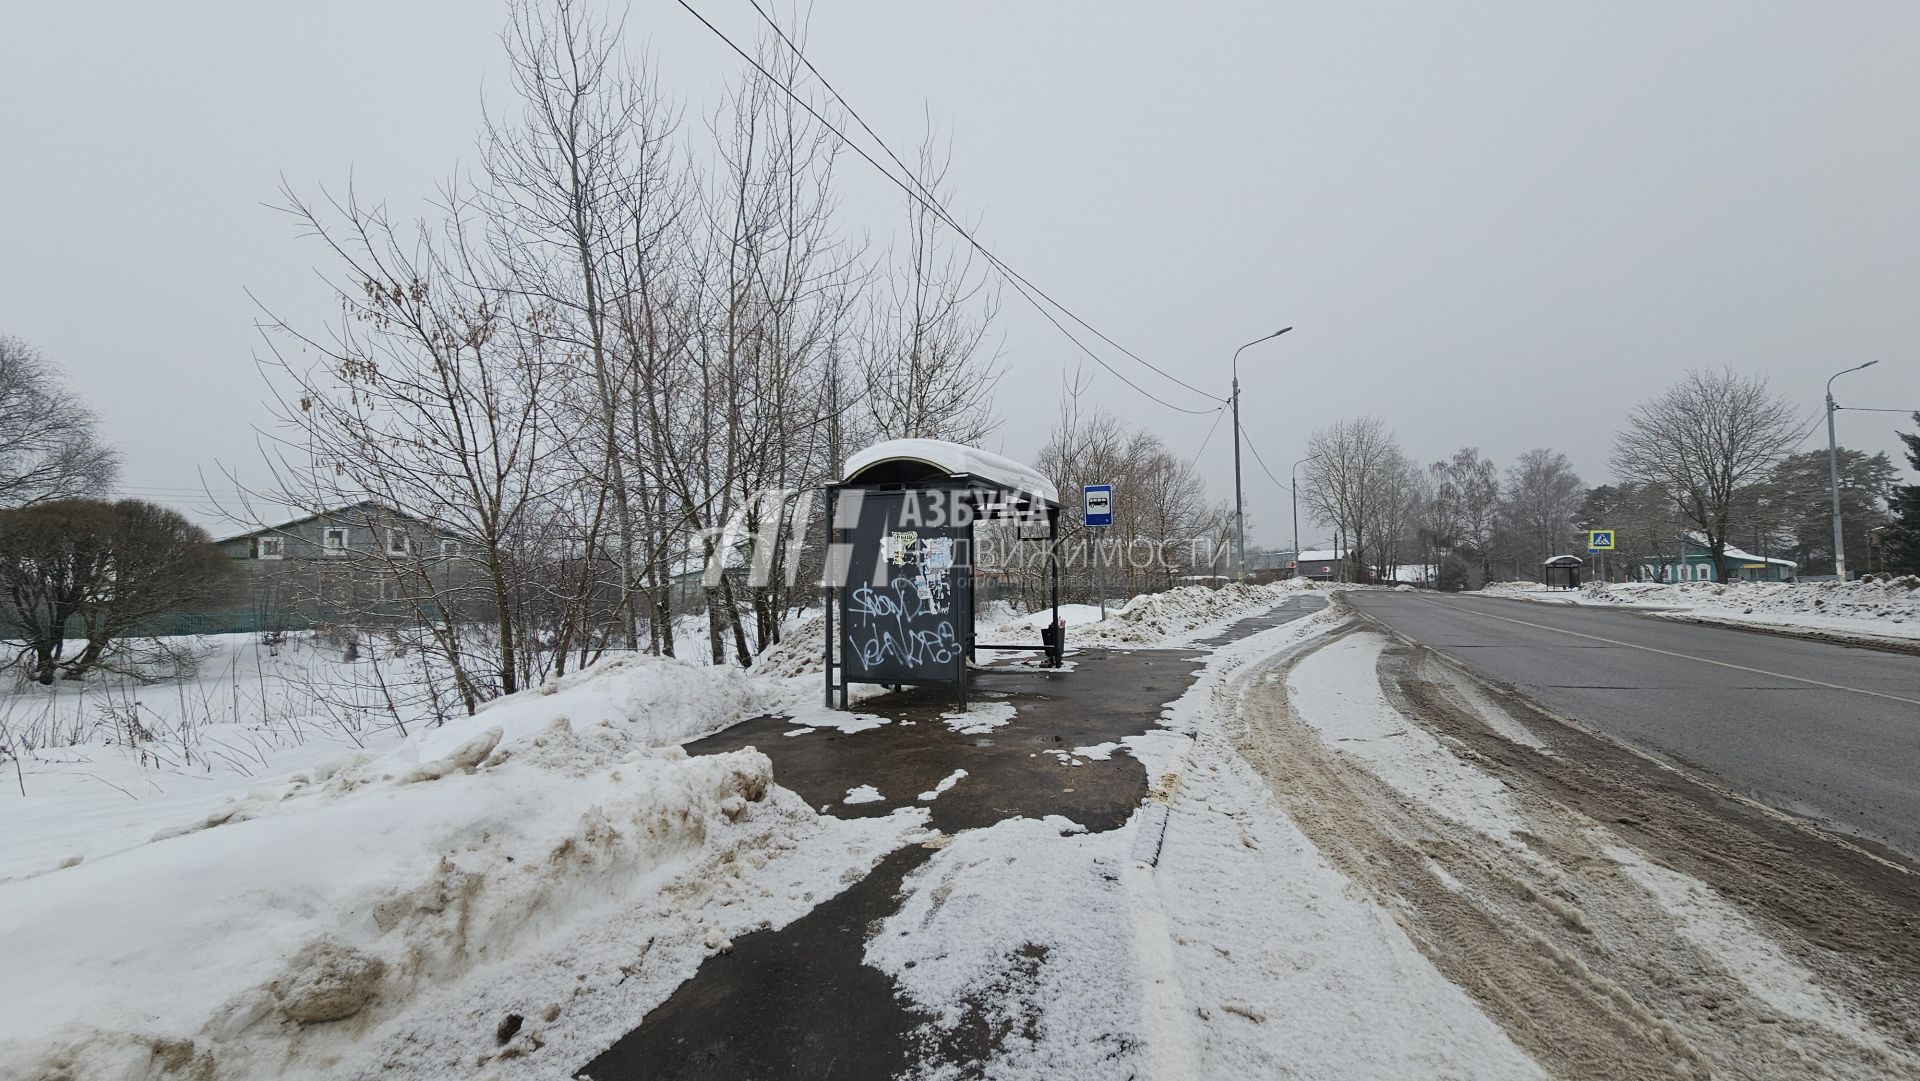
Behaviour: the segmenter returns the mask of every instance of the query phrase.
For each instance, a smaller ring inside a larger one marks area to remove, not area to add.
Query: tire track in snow
[[[1347,632],[1289,658],[1245,672],[1242,710],[1228,728],[1239,749],[1330,861],[1386,909],[1434,964],[1470,994],[1544,1068],[1559,1077],[1731,1076],[1896,1077],[1916,1066],[1909,1054],[1892,1049],[1909,1036],[1897,1026],[1886,1040],[1859,1024],[1821,1024],[1824,1014],[1789,1016],[1753,992],[1606,852],[1634,844],[1527,782],[1528,770],[1581,770],[1582,748],[1543,749],[1503,737],[1444,676],[1368,632]],[[1335,667],[1340,651],[1368,650],[1380,669],[1372,703],[1401,715],[1404,729],[1348,738],[1398,739],[1390,752],[1356,743],[1332,743],[1300,713],[1288,679]],[[1517,767],[1491,772],[1509,790],[1492,814],[1461,814],[1459,791],[1465,772],[1486,770],[1481,745],[1497,747]],[[1509,715],[1499,728],[1539,731]],[[1847,1007],[1850,1020],[1875,1012]],[[1472,751],[1460,731],[1472,727]]]

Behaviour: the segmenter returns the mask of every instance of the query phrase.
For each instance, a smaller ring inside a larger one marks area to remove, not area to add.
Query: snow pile
[[[590,914],[659,889],[692,866],[730,848],[748,828],[796,833],[815,821],[791,794],[772,789],[771,763],[753,749],[695,758],[659,745],[718,728],[760,708],[778,692],[733,670],[627,656],[492,704],[480,714],[410,738],[384,752],[347,755],[223,801],[133,800],[107,789],[77,821],[106,842],[5,830],[10,865],[34,870],[0,884],[0,934],[7,943],[8,983],[32,990],[0,1013],[0,1061],[33,1077],[139,1078],[174,1072],[212,1079],[319,1073],[369,1031],[406,1010],[410,1000],[555,935]],[[15,798],[0,811],[9,820],[35,800]]]
[[[1228,624],[1270,608],[1296,595],[1322,588],[1310,579],[1296,578],[1282,582],[1259,585],[1229,584],[1218,589],[1201,586],[1181,587],[1161,593],[1138,595],[1107,619],[1083,626],[1067,636],[1071,645],[1128,646],[1186,646],[1224,630]]]
[[[752,668],[756,674],[779,678],[821,673],[823,669],[823,647],[825,635],[825,615],[823,611],[809,610],[781,625],[779,641],[755,657]]]
[[[1920,641],[1920,576],[1870,576],[1851,582],[1829,581],[1797,583],[1742,582],[1624,583],[1592,583],[1577,591],[1550,591],[1529,583],[1504,583],[1487,587],[1486,594],[1553,603],[1659,608],[1676,617],[1736,625],[1804,630]]]
[[[556,710],[572,718],[578,726],[609,726],[629,743],[654,746],[681,742],[711,733],[784,701],[785,691],[732,666],[717,666],[643,654],[613,657],[579,672],[545,682],[534,695],[518,695],[490,702],[479,711],[488,724],[501,726],[509,740],[531,734],[544,727]]]

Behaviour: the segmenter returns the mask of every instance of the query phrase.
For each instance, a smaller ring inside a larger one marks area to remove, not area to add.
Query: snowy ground
[[[315,646],[264,656],[240,639],[218,643],[194,678],[88,706],[31,688],[0,701],[12,747],[35,732],[0,804],[0,933],[11,996],[0,1016],[0,1077],[114,1079],[311,1077],[528,1078],[556,1076],[604,1048],[743,932],[786,925],[863,877],[886,854],[911,841],[936,846],[865,953],[916,1008],[953,1023],[965,1012],[999,1036],[975,1075],[994,1078],[1564,1077],[1571,1061],[1606,1063],[1594,1076],[1631,1076],[1654,1063],[1763,1076],[1817,1061],[1830,1076],[1898,1076],[1917,1067],[1908,1040],[1751,906],[1754,885],[1723,894],[1708,871],[1529,790],[1389,691],[1384,639],[1354,630],[1338,605],[1217,649],[1156,731],[1070,752],[1088,760],[1131,754],[1150,778],[1151,796],[1122,828],[1094,834],[1063,818],[1016,818],[947,838],[927,832],[929,809],[967,775],[957,770],[884,817],[838,819],[831,810],[883,798],[865,785],[818,813],[784,788],[756,749],[688,758],[676,745],[764,711],[792,717],[788,736],[893,723],[886,716],[820,710],[816,623],[800,622],[752,674],[669,659],[621,657],[435,727],[366,705],[349,723],[302,713],[295,691],[324,676],[341,704],[384,684]],[[1100,622],[1071,611],[1071,645],[1189,646],[1314,587],[1295,583],[1138,597]],[[1480,717],[1473,732],[1549,764],[1575,763],[1549,746],[1566,735],[1497,713],[1460,686],[1448,711]],[[939,720],[981,740],[1017,719],[1004,703]],[[61,725],[89,727],[76,746],[46,747]],[[1693,828],[1722,857],[1730,843]]]
[[[1920,576],[1866,578],[1852,582],[1768,583],[1592,583],[1579,590],[1548,590],[1531,583],[1503,583],[1487,586],[1485,594],[1545,603],[1578,604],[1661,609],[1664,616],[1719,624],[1900,641],[1920,641]]]
[[[737,669],[646,657],[620,657],[438,725],[418,696],[389,711],[387,694],[410,677],[407,661],[370,652],[354,662],[305,639],[271,653],[244,635],[201,642],[196,674],[149,687],[130,680],[12,689],[0,696],[0,720],[14,754],[0,797],[0,914],[9,986],[35,989],[0,1011],[0,1076],[87,1078],[345,1076],[404,1061],[407,1076],[475,1077],[476,1059],[505,1072],[542,1042],[609,1040],[735,934],[794,918],[856,878],[923,822],[918,812],[853,823],[817,815],[775,784],[766,758],[753,750],[689,759],[675,744],[817,694],[815,681],[750,676]],[[507,1013],[521,1018],[511,1039],[494,1039]],[[536,998],[499,999],[503,985]]]
[[[1803,889],[1812,874],[1746,823],[1691,824],[1679,804],[1659,809],[1700,848],[1677,852],[1585,815],[1468,749],[1459,735],[1386,692],[1401,681],[1380,635],[1355,631],[1337,607],[1219,649],[1157,731],[1125,741],[1155,783],[1149,800],[1122,829],[1090,834],[1066,818],[1014,819],[959,835],[905,881],[903,907],[872,936],[866,955],[944,1028],[971,1022],[1003,1035],[993,1058],[976,1072],[936,1067],[928,1078],[1493,1078],[1695,1076],[1903,1077],[1919,1067],[1901,1003],[1911,1001],[1912,972],[1888,1009],[1886,984],[1834,961],[1815,928],[1865,907],[1856,882],[1822,882],[1836,894],[1831,907]],[[1593,745],[1561,725],[1505,713],[1476,685],[1420,670],[1415,686],[1447,686],[1447,712],[1488,744],[1578,772]],[[1770,877],[1718,886],[1708,879],[1729,867]],[[1607,814],[1639,810],[1623,796],[1601,795]],[[1670,798],[1671,781],[1640,788],[1651,802]],[[1879,927],[1889,946],[1903,932],[1893,920]]]
[[[510,1074],[533,1042],[611,1038],[647,995],[662,997],[734,933],[791,920],[859,875],[925,821],[921,810],[853,823],[815,814],[775,783],[766,758],[751,750],[689,760],[674,746],[764,711],[788,711],[800,727],[877,725],[886,719],[818,708],[818,616],[799,620],[753,672],[650,657],[620,657],[461,717],[422,692],[419,664],[370,643],[353,662],[314,637],[297,637],[272,651],[245,634],[172,643],[195,654],[170,680],[97,679],[81,686],[15,687],[0,695],[0,740],[10,751],[0,819],[0,914],[9,981],[38,993],[0,1013],[0,1074],[134,1079],[190,1068],[212,1078],[341,1075],[385,1055],[419,1075],[469,1076],[451,1064],[472,1052]],[[1274,600],[1269,591],[1189,590],[1119,609],[1104,636],[1141,644],[1181,640]],[[574,957],[550,1001],[517,1004],[520,1034],[495,1044],[483,1007],[508,971],[517,987],[544,987],[529,958]],[[623,928],[638,959],[610,980],[567,946]],[[990,703],[947,722],[961,732],[988,733],[1008,719]]]
[[[1531,1078],[1544,1076],[1464,994],[1429,965],[1383,909],[1358,894],[1274,804],[1257,776],[1223,739],[1222,714],[1241,694],[1236,675],[1247,665],[1327,634],[1341,619],[1331,611],[1268,631],[1217,652],[1197,683],[1167,712],[1166,728],[1125,742],[1158,782],[1147,805],[1122,829],[1090,835],[1068,819],[1015,819],[960,835],[906,881],[907,900],[870,941],[868,961],[892,975],[913,1002],[953,1024],[963,1010],[986,1003],[990,1023],[1010,1033],[984,1076],[1002,1078],[1448,1077]]]

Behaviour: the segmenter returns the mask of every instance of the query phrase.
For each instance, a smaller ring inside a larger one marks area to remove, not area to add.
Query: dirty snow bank
[[[1351,757],[1409,798],[1426,804],[1445,817],[1479,831],[1503,846],[1524,847],[1512,838],[1527,827],[1506,784],[1462,760],[1424,728],[1405,717],[1386,698],[1376,673],[1387,640],[1379,635],[1354,635],[1323,647],[1291,668],[1287,676],[1288,697],[1298,718],[1317,731],[1335,754]]]
[[[170,761],[143,744],[98,741],[31,752],[21,764],[25,778],[0,790],[0,882],[48,871],[63,863],[89,861],[148,843],[158,830],[210,819],[244,820],[279,802],[287,791],[346,771],[357,775],[404,774],[445,757],[459,745],[490,728],[500,728],[502,745],[510,747],[542,732],[555,716],[565,716],[583,733],[617,721],[605,733],[629,747],[662,746],[709,733],[788,699],[793,689],[734,670],[642,655],[613,658],[528,692],[484,704],[478,715],[426,730],[424,717],[414,719],[411,738],[394,729],[362,735],[358,748],[333,727],[315,726],[299,742],[260,747],[260,724],[292,725],[293,719],[201,726],[195,732],[208,747],[224,752],[233,764],[219,767],[196,761]],[[148,688],[143,710],[169,707],[165,688]],[[259,672],[243,676],[265,682]]]
[[[23,990],[0,1015],[0,1061],[28,1075],[147,1079],[172,1071],[213,1079],[322,1073],[355,1042],[408,1009],[411,1000],[576,928],[588,916],[650,896],[696,865],[726,855],[751,833],[790,838],[821,827],[796,797],[773,788],[770,761],[752,749],[694,759],[666,744],[722,727],[783,697],[783,687],[729,669],[628,656],[497,702],[470,718],[414,736],[383,752],[352,753],[226,798],[193,800],[192,778],[142,778],[157,791],[173,779],[190,797],[142,800],[98,784],[52,799],[87,831],[22,832],[21,819],[47,825],[42,800],[15,797],[0,805],[7,863],[25,876],[0,882],[0,940],[7,941],[7,981]]]
[[[1258,585],[1229,584],[1222,587],[1186,586],[1159,593],[1136,595],[1121,606],[1109,606],[1107,619],[1099,619],[1097,606],[1062,606],[1062,617],[1069,627],[1068,648],[1091,646],[1116,647],[1176,647],[1192,645],[1222,632],[1233,623],[1305,593],[1326,592],[1328,588],[1309,579],[1292,579],[1282,582]],[[1035,642],[1050,613],[1049,609],[997,627],[998,632],[1027,631]]]
[[[1487,586],[1485,594],[1548,603],[1660,608],[1670,617],[1727,624],[1920,641],[1920,576],[1871,576],[1850,582],[1770,583],[1766,582],[1592,583],[1577,591],[1551,591],[1530,583],[1503,583]]]

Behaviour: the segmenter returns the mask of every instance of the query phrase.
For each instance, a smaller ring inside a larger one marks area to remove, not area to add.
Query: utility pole
[[[1837,460],[1837,445],[1835,425],[1835,413],[1837,409],[1832,393],[1832,383],[1838,376],[1873,366],[1878,360],[1871,360],[1857,366],[1834,373],[1827,381],[1825,399],[1826,416],[1829,438],[1829,456],[1832,509],[1832,528],[1836,575],[1842,583],[1848,579],[1844,547],[1844,539]]]
[[[1232,370],[1232,391],[1231,400],[1233,417],[1234,435],[1235,516],[1236,522],[1236,577],[1239,582],[1244,583],[1246,577],[1244,515],[1241,475],[1240,391],[1237,370],[1238,355],[1246,348],[1277,337],[1291,330],[1289,326],[1239,347],[1233,355]]]

